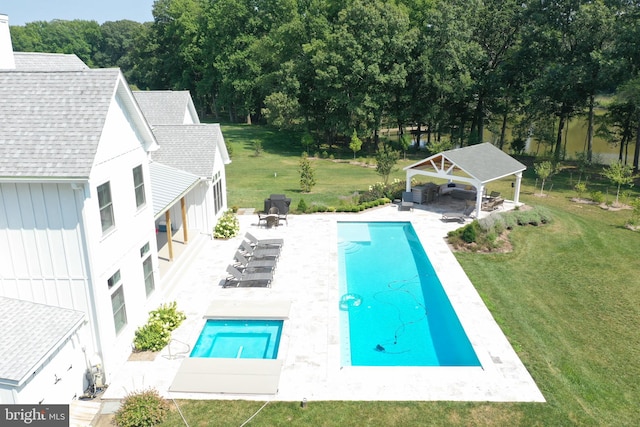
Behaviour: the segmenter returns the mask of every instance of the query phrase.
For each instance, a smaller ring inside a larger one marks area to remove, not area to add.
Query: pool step
[[[345,254],[350,254],[355,253],[361,250],[362,249],[362,245],[357,242],[349,241],[340,241],[339,244]]]

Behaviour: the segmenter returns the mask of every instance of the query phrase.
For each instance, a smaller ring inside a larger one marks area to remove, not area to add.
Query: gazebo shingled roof
[[[445,151],[431,156],[404,168],[406,172],[406,190],[411,192],[411,177],[421,175],[453,181],[464,182],[474,186],[477,192],[476,203],[476,211],[479,215],[482,202],[482,194],[487,183],[512,175],[516,175],[516,182],[514,196],[514,203],[519,203],[519,196],[522,173],[527,167],[490,143],[479,144]]]

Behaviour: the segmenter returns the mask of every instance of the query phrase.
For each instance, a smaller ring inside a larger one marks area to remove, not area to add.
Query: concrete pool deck
[[[357,214],[337,214],[289,215],[288,225],[267,229],[257,227],[258,215],[238,215],[241,227],[239,236],[228,240],[215,240],[202,236],[191,243],[187,256],[170,276],[172,281],[162,284],[166,301],[177,301],[178,309],[186,313],[188,319],[171,335],[176,341],[159,353],[153,361],[127,361],[111,379],[102,399],[121,399],[132,391],[155,387],[163,397],[179,399],[228,399],[288,401],[345,400],[425,401],[430,400],[544,402],[544,397],[486,307],[444,240],[448,231],[458,228],[461,224],[441,221],[441,213],[416,208],[412,211],[399,211],[394,204]],[[337,221],[411,221],[476,352],[483,367],[340,367],[339,300],[337,269]],[[274,394],[237,394],[170,392],[169,388],[185,356],[185,344],[193,346],[205,321],[204,316],[214,300],[218,304],[235,304],[239,301],[291,302],[289,319],[285,321],[278,358],[282,363],[278,391]],[[284,238],[284,243],[271,288],[221,288],[227,267],[247,230],[259,238]]]

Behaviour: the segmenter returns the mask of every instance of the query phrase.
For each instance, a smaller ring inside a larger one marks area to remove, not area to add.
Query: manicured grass
[[[513,252],[504,254],[456,254],[460,262],[545,396],[547,403],[390,402],[310,402],[304,410],[297,402],[271,402],[247,425],[254,426],[424,426],[548,426],[581,425],[635,426],[640,418],[640,276],[639,271],[640,235],[622,227],[630,215],[630,211],[606,211],[596,206],[573,203],[571,186],[576,177],[567,172],[553,178],[553,189],[544,197],[536,196],[533,186],[535,179],[529,170],[526,175],[521,199],[527,204],[546,206],[552,213],[555,221],[548,226],[519,228],[512,233]],[[294,193],[296,179],[289,178],[289,184],[277,186],[255,176],[243,179],[237,175],[239,171],[268,170],[270,166],[297,160],[297,154],[269,153],[269,145],[265,143],[265,154],[255,159],[234,154],[235,165],[230,165],[229,185],[234,193],[231,203],[260,207],[262,199],[272,192]],[[190,426],[239,426],[259,410],[264,402],[226,401],[178,401],[180,407]],[[378,180],[378,175],[360,167],[344,165],[327,174],[337,185],[350,191],[361,189]],[[495,184],[495,189],[511,196],[509,180]],[[166,426],[183,425],[178,413],[174,410]],[[254,184],[253,198],[243,195],[243,185]],[[337,199],[338,192],[327,182],[328,200]],[[238,127],[233,143],[240,144],[244,130]],[[594,181],[593,185],[606,191],[607,183]],[[242,163],[255,161],[250,168]]]
[[[300,143],[301,135],[295,133],[270,131],[260,127],[252,127],[241,125],[223,125],[222,130],[226,141],[232,152],[232,163],[227,166],[227,185],[228,205],[231,207],[263,209],[263,200],[273,193],[283,193],[292,199],[292,209],[296,208],[302,197],[308,206],[316,203],[333,207],[348,204],[348,200],[353,193],[367,191],[370,185],[382,181],[382,177],[376,173],[374,160],[372,156],[368,158],[369,167],[365,166],[367,160],[361,152],[357,158],[360,165],[350,164],[354,161],[352,152],[342,152],[323,146],[318,150],[314,147],[308,155],[313,156],[317,150],[321,157],[311,159],[315,174],[316,184],[310,193],[302,193],[300,187],[299,161],[304,150]],[[398,162],[397,169],[389,179],[405,179],[405,174],[401,169],[421,157],[414,157]],[[252,142],[257,140],[262,141],[263,152],[256,157]],[[321,158],[324,151],[334,155],[335,159]]]

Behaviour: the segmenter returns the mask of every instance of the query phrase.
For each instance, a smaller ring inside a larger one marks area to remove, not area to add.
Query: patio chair
[[[228,265],[227,271],[230,275],[225,279],[224,288],[232,286],[239,287],[269,287],[273,278],[273,274],[269,272],[247,272],[246,270],[242,272],[232,265]]]
[[[290,207],[291,199],[286,197],[284,194],[271,194],[269,199],[267,199],[269,207],[277,207],[278,221],[284,220],[288,226],[288,221],[287,217]]]
[[[280,217],[279,216],[278,208],[272,206],[268,211],[268,213],[263,213],[259,212],[258,215],[259,216],[258,225],[264,224],[265,227],[270,228],[274,226],[278,226]]]
[[[250,257],[248,258],[254,260],[261,259],[277,259],[280,254],[280,247],[259,247],[255,248],[250,245],[248,241],[243,240],[241,244],[239,249],[244,252],[245,257]]]
[[[240,251],[236,251],[234,258],[236,262],[234,265],[240,272],[246,271],[259,272],[257,271],[268,272],[273,272],[277,264],[277,260],[273,259],[261,259],[253,260],[244,256]]]
[[[414,206],[413,198],[413,194],[414,193],[406,191],[402,192],[402,198],[400,203],[399,210],[412,210]]]
[[[499,209],[503,206],[504,200],[504,199],[498,196],[498,197],[491,198],[488,200],[482,203],[482,210],[487,211],[491,211]]]
[[[468,205],[463,212],[446,212],[442,214],[442,221],[457,221],[461,223],[464,223],[466,219],[470,217],[475,208],[475,205]]]
[[[250,243],[254,247],[282,247],[283,243],[284,243],[284,239],[279,238],[263,239],[259,239],[254,236],[250,233],[246,231],[245,237]]]

